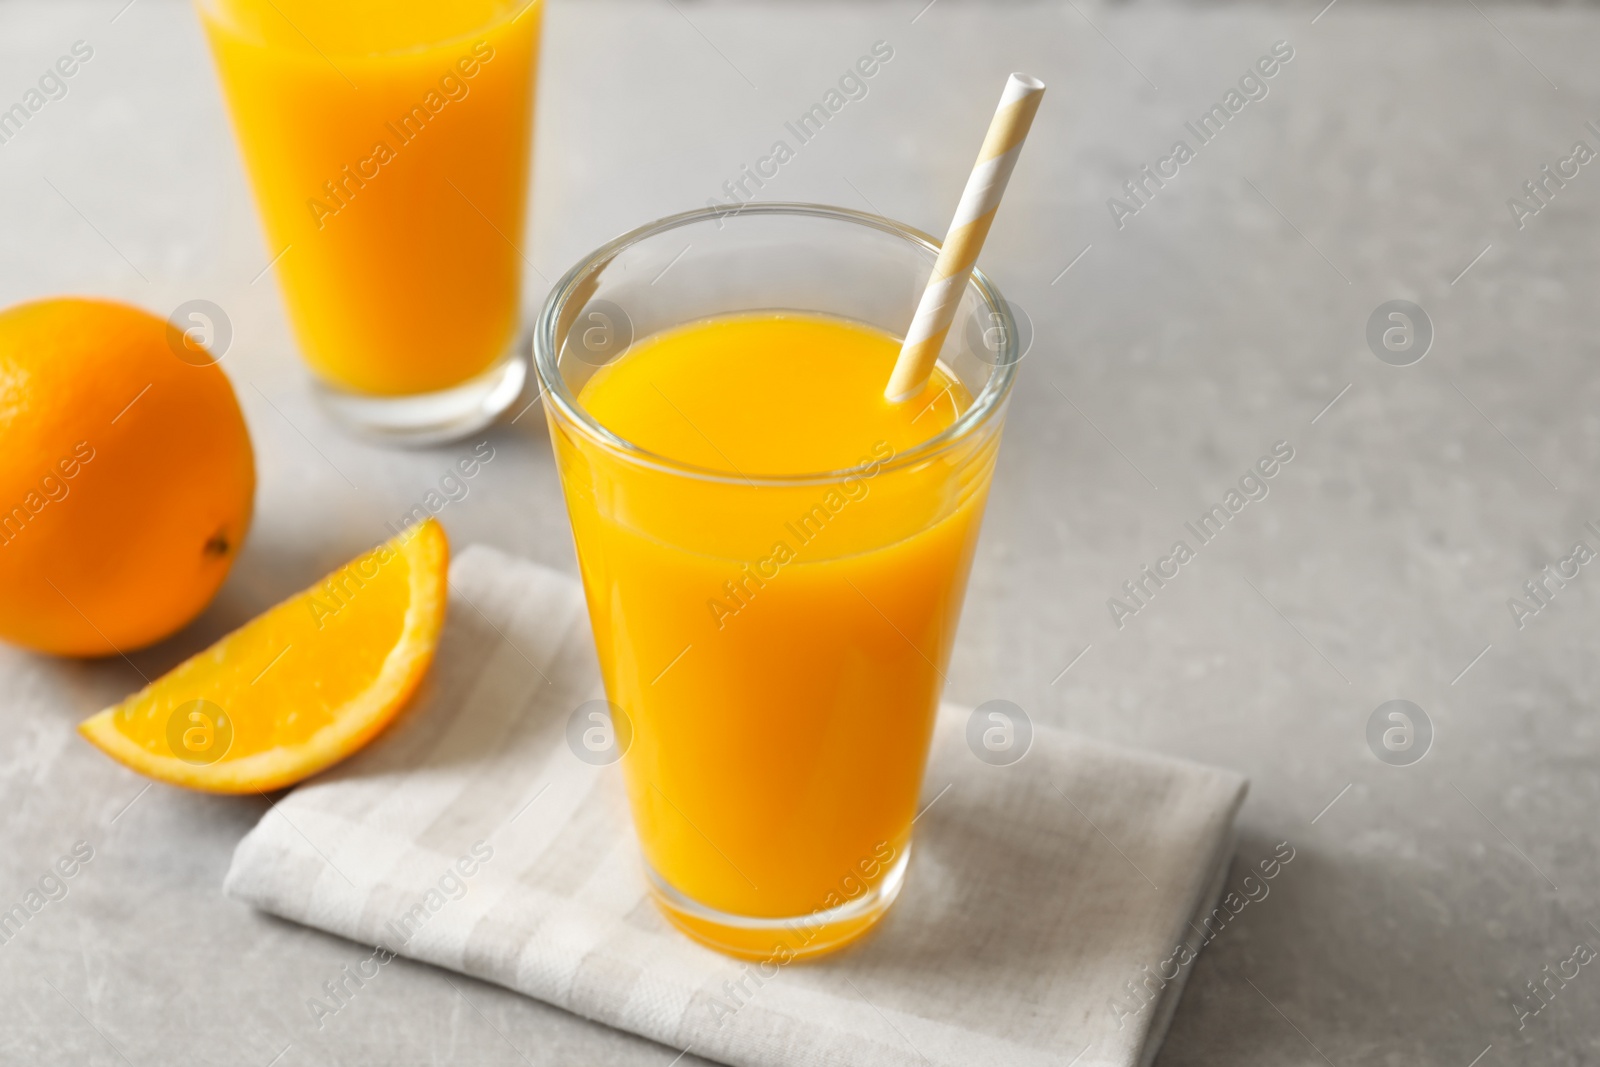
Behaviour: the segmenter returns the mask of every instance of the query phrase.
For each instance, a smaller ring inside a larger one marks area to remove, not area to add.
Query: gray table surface
[[[547,14],[526,301],[531,313],[558,272],[599,242],[652,217],[704,203],[880,39],[895,58],[762,195],[863,207],[941,231],[1005,71],[1026,68],[1052,86],[983,261],[1037,327],[1014,404],[949,682],[955,700],[1012,699],[1039,722],[1237,769],[1250,776],[1235,873],[1286,840],[1298,858],[1200,957],[1159,1064],[1574,1064],[1600,1061],[1600,976],[1587,967],[1519,1030],[1513,1004],[1582,942],[1600,947],[1595,630],[1600,604],[1589,567],[1520,630],[1506,602],[1600,520],[1598,165],[1585,166],[1520,230],[1506,201],[1580,139],[1600,148],[1600,9],[1489,4],[1196,6],[965,3],[781,4],[564,1]],[[252,912],[219,892],[232,847],[267,806],[146,784],[76,738],[73,723],[137,687],[127,662],[66,663],[0,648],[0,902],[10,904],[78,839],[97,851],[70,891],[0,950],[0,1062],[15,1064],[601,1063],[667,1066],[676,1052],[488,986],[401,963],[319,1032],[304,1004],[359,948]],[[7,104],[76,39],[91,42],[95,58],[0,154],[0,304],[68,290],[114,295],[164,313],[196,296],[225,307],[236,334],[226,360],[257,444],[260,482],[254,531],[224,591],[194,626],[132,659],[153,675],[370,544],[436,481],[465,446],[387,452],[346,439],[311,406],[225,117],[192,11],[170,0],[0,4],[0,101]],[[457,546],[481,540],[573,572],[572,545],[538,408],[490,432],[498,458],[442,516]],[[1270,489],[1119,630],[1106,604],[1279,439],[1296,451]],[[1279,39],[1296,53],[1269,86],[1119,231],[1106,204]],[[1405,368],[1379,362],[1363,335],[1374,308],[1397,297],[1423,305],[1435,331],[1426,359]],[[1365,741],[1368,716],[1392,697],[1417,702],[1436,734],[1428,757],[1406,768],[1380,763]]]

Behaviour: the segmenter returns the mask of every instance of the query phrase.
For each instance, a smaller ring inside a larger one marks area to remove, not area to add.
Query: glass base
[[[388,445],[419,447],[457,440],[472,434],[490,424],[519,398],[528,376],[528,359],[519,346],[491,368],[460,385],[430,393],[399,396],[377,396],[348,392],[313,378],[312,391],[320,406],[338,424],[364,438]]]
[[[910,852],[909,842],[893,865],[871,890],[836,908],[792,917],[778,918],[740,916],[711,909],[692,900],[673,888],[646,861],[645,866],[654,900],[668,920],[693,939],[720,952],[743,959],[771,961],[779,965],[836,951],[866,934],[885,914],[902,889]]]

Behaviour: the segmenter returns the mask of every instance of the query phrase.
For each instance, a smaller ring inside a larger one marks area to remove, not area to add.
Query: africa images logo
[[[376,139],[368,157],[341,167],[338,176],[323,183],[322,193],[331,204],[315,197],[308,198],[307,205],[318,230],[325,228],[327,218],[343,211],[366,184],[379,176],[383,167],[398,158],[398,149],[406,146],[422,134],[430,121],[434,120],[452,102],[465,101],[471,90],[469,83],[496,54],[488,42],[476,42],[470,53],[461,57],[440,76],[437,90],[431,89],[403,115],[384,125],[396,141],[393,148],[386,139]]]
[[[1106,200],[1108,211],[1118,230],[1125,228],[1127,219],[1138,214],[1153,201],[1155,194],[1169,182],[1179,177],[1182,168],[1197,157],[1198,150],[1220,136],[1227,124],[1251,102],[1264,100],[1270,92],[1268,81],[1276,76],[1296,55],[1288,40],[1280,40],[1237,80],[1237,88],[1230,87],[1221,98],[1195,121],[1185,121],[1184,128],[1196,143],[1191,145],[1187,137],[1178,137],[1169,153],[1156,161],[1153,169],[1148,163],[1122,184],[1126,200],[1114,196]]]

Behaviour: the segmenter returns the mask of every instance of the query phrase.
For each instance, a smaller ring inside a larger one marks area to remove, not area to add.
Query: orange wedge
[[[445,615],[449,545],[438,521],[428,519],[329,575],[323,581],[261,615],[128,698],[79,724],[80,733],[104,752],[134,770],[161,781],[216,793],[264,792],[296,783],[358,751],[391,721],[417,687],[432,660]]]

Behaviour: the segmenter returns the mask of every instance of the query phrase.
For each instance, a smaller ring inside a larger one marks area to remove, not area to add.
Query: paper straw
[[[957,309],[972,268],[983,245],[1045,88],[1041,81],[1024,73],[1011,73],[927,285],[908,331],[884,395],[893,403],[918,395],[930,376]]]

